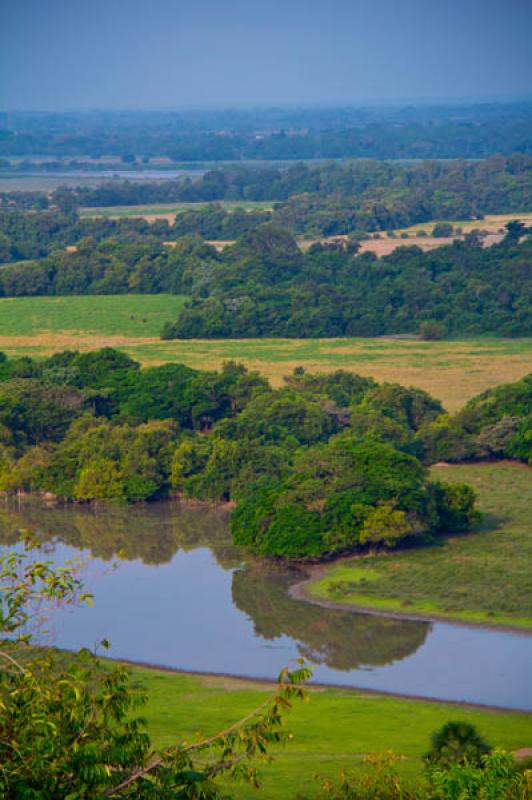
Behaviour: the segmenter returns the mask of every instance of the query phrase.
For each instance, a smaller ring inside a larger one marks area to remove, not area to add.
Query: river
[[[162,502],[130,508],[58,507],[27,499],[0,505],[0,546],[10,549],[17,541],[19,528],[39,531],[47,557],[58,564],[81,556],[81,572],[87,589],[95,594],[94,608],[79,606],[54,612],[45,642],[66,648],[93,647],[103,638],[111,640],[113,657],[177,669],[270,679],[297,657],[302,656],[313,665],[314,682],[532,711],[532,635],[442,623],[416,622],[320,607],[289,597],[288,588],[305,577],[302,571],[255,560],[231,544],[225,510]]]

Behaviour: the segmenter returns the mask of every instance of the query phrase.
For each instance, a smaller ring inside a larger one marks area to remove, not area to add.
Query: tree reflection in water
[[[88,550],[93,556],[106,561],[116,558],[128,560],[139,559],[148,566],[169,563],[178,550],[189,551],[202,547],[210,549],[222,570],[235,569],[232,580],[232,600],[237,608],[251,618],[257,635],[268,640],[284,635],[297,641],[302,656],[314,663],[345,671],[356,668],[385,665],[413,654],[425,641],[431,625],[319,607],[291,598],[288,593],[289,586],[305,576],[300,570],[251,559],[231,543],[227,523],[227,509],[163,502],[128,507],[75,505],[61,506],[48,504],[29,498],[13,500],[0,504],[0,546],[16,543],[21,527],[38,532],[45,544],[63,543],[80,550]]]
[[[345,671],[356,668],[385,665],[413,654],[424,642],[430,629],[430,624],[360,614],[313,605],[291,598],[287,592],[290,584],[305,577],[298,572],[246,565],[243,569],[234,573],[232,591],[235,605],[250,616],[254,623],[256,633],[268,640],[285,634],[298,641],[302,656],[314,663]]]
[[[200,547],[210,548],[222,569],[235,568],[242,560],[240,551],[232,546],[227,526],[228,512],[224,507],[196,506],[163,501],[149,504],[124,507],[111,505],[99,506],[86,504],[72,505],[47,504],[37,499],[24,497],[20,502],[13,500],[0,504],[0,545],[13,544],[18,540],[18,530],[24,528],[37,532],[44,543],[61,542],[75,548],[88,550],[92,556],[105,560],[120,558],[127,560],[139,559],[148,566],[169,563],[178,550],[190,551]]]

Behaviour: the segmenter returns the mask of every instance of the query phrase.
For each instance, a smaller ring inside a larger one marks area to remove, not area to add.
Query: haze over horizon
[[[484,99],[512,99],[532,94],[532,2],[528,0],[449,0],[445,3],[414,0],[332,0],[328,3],[311,0],[272,0],[268,5],[242,0],[196,0],[193,4],[179,0],[110,0],[94,0],[89,4],[59,0],[24,0],[16,5],[4,2],[1,14],[0,49],[0,110],[152,109],[330,105],[477,101]]]

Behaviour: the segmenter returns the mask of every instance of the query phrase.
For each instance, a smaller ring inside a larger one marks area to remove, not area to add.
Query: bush
[[[492,748],[481,736],[475,726],[470,723],[462,721],[449,721],[443,727],[432,734],[430,749],[424,758],[428,768],[437,766],[446,769],[454,765],[462,765],[466,764],[478,767],[482,765],[482,757],[491,753]]]
[[[440,340],[445,338],[447,332],[444,324],[435,320],[428,320],[421,323],[419,330],[420,338],[424,340],[431,341]]]
[[[436,238],[445,238],[453,236],[453,228],[452,223],[442,222],[435,225],[432,231],[432,236]]]

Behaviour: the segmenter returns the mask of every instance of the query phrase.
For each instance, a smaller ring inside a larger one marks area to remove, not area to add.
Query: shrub
[[[435,767],[448,768],[454,765],[462,765],[466,764],[478,767],[482,765],[482,757],[491,753],[492,748],[481,736],[475,726],[470,723],[462,721],[449,721],[441,728],[433,733],[431,739],[431,747],[424,758],[428,767]]]
[[[453,227],[451,223],[446,222],[442,222],[435,225],[432,231],[432,236],[436,238],[445,238],[453,236]]]
[[[420,324],[419,333],[421,339],[429,341],[435,341],[445,338],[447,331],[444,324],[435,320],[426,320]]]

